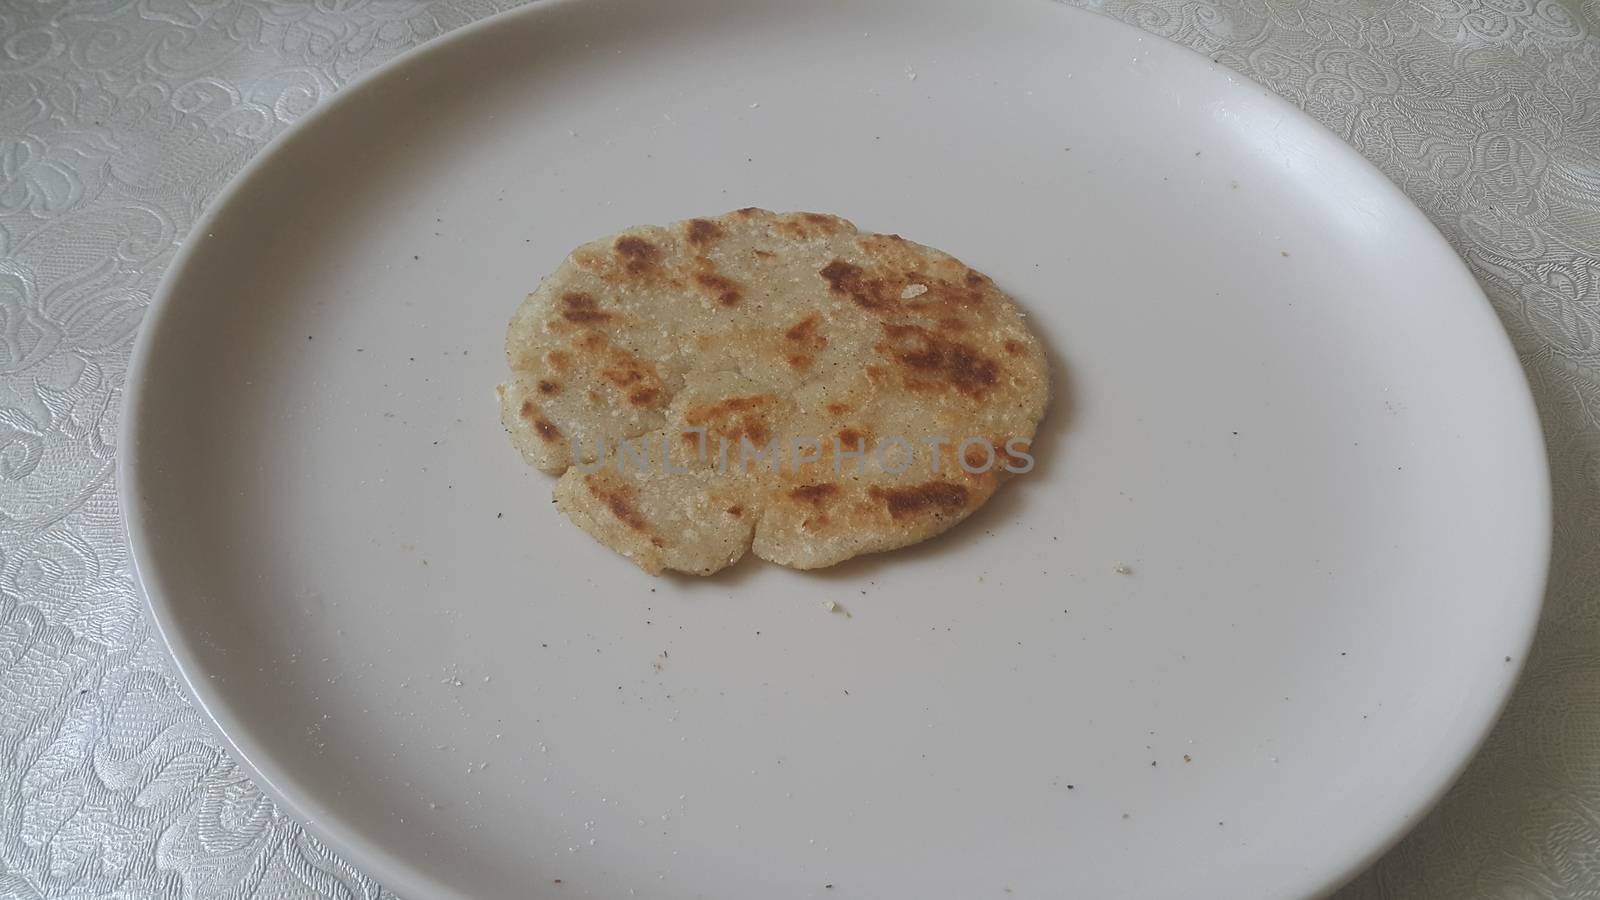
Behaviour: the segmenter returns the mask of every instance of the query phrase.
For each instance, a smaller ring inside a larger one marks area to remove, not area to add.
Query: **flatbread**
[[[1009,474],[1031,468],[1029,449],[1050,394],[1045,354],[1016,304],[987,277],[946,254],[892,235],[862,234],[849,222],[831,215],[743,210],[662,227],[636,227],[578,248],[517,310],[507,332],[510,379],[500,388],[503,423],[529,464],[561,477],[554,491],[558,507],[584,530],[653,574],[667,569],[709,575],[753,551],[764,559],[800,569],[828,566],[861,554],[900,548],[945,531],[979,508]],[[758,461],[755,451],[770,447],[778,461]]]

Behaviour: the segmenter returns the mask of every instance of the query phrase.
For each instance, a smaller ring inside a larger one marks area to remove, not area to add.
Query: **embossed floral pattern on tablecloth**
[[[281,816],[229,759],[203,719],[188,703],[139,611],[114,496],[112,450],[129,345],[160,274],[206,202],[267,141],[363,70],[451,29],[516,4],[513,0],[63,0],[0,0],[0,897],[378,897],[384,890]],[[1493,738],[1445,801],[1396,849],[1342,892],[1341,898],[1600,898],[1600,3],[1595,0],[1076,0],[1212,56],[1286,96],[1348,141],[1397,183],[1438,225],[1486,288],[1529,371],[1549,442],[1558,521],[1549,601],[1526,675]]]

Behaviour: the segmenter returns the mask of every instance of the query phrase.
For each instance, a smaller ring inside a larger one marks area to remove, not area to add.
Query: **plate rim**
[[[536,0],[455,28],[407,50],[356,76],[261,147],[217,192],[191,226],[153,292],[135,336],[124,378],[115,467],[118,500],[136,593],[191,699],[211,724],[231,757],[260,789],[305,830],[387,888],[403,896],[428,896],[467,900],[476,899],[371,840],[296,784],[292,774],[277,778],[254,761],[264,754],[229,703],[213,690],[180,616],[163,588],[137,487],[142,464],[137,439],[156,333],[172,314],[172,297],[193,259],[201,254],[212,225],[262,169],[269,168],[288,147],[390,78],[514,20],[543,16],[556,8],[583,4],[588,0]],[[1372,832],[1351,843],[1364,849],[1346,854],[1327,878],[1305,885],[1308,900],[1327,897],[1369,867],[1407,836],[1450,790],[1483,747],[1519,685],[1543,610],[1553,547],[1553,502],[1548,447],[1529,380],[1506,327],[1465,261],[1418,205],[1361,152],[1317,119],[1247,73],[1232,69],[1231,90],[1260,90],[1269,105],[1334,139],[1335,151],[1371,179],[1375,190],[1388,198],[1420,231],[1422,240],[1434,242],[1453,259],[1473,295],[1460,300],[1492,318],[1500,349],[1513,360],[1520,390],[1511,387],[1519,429],[1532,439],[1538,461],[1531,474],[1540,530],[1533,545],[1542,550],[1537,579],[1519,601],[1524,611],[1517,633],[1508,635],[1517,651],[1498,696],[1477,708],[1471,742],[1462,742],[1452,761],[1387,829]],[[1075,6],[1061,0],[1011,0],[1016,3],[1048,4],[1060,12],[1133,37],[1158,39],[1159,51],[1215,68],[1221,64],[1194,49],[1096,10]]]

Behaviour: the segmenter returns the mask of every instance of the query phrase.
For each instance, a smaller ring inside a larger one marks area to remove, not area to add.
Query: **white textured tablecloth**
[[[129,345],[157,282],[195,218],[230,176],[266,142],[361,71],[455,27],[516,4],[510,0],[86,0],[75,2],[0,1],[0,897],[356,898],[386,893],[284,818],[241,773],[188,702],[137,602],[113,487],[113,447]],[[1555,488],[1556,538],[1548,604],[1522,684],[1487,746],[1448,797],[1400,846],[1343,892],[1340,898],[1600,898],[1600,0],[1156,0],[1083,3],[1206,53],[1293,100],[1371,159],[1433,219],[1485,287],[1526,365],[1545,425]]]

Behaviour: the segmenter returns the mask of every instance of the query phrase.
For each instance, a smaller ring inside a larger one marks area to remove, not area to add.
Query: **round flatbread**
[[[647,570],[711,574],[753,550],[764,559],[801,569],[829,566],[857,555],[903,547],[947,530],[985,503],[1006,476],[1032,468],[1031,442],[1050,395],[1045,354],[1016,304],[987,277],[945,253],[890,235],[860,233],[850,222],[830,215],[744,209],[718,217],[629,230],[579,247],[518,309],[507,332],[510,380],[500,388],[503,422],[528,462],[561,477],[554,491],[559,508],[587,532]]]

